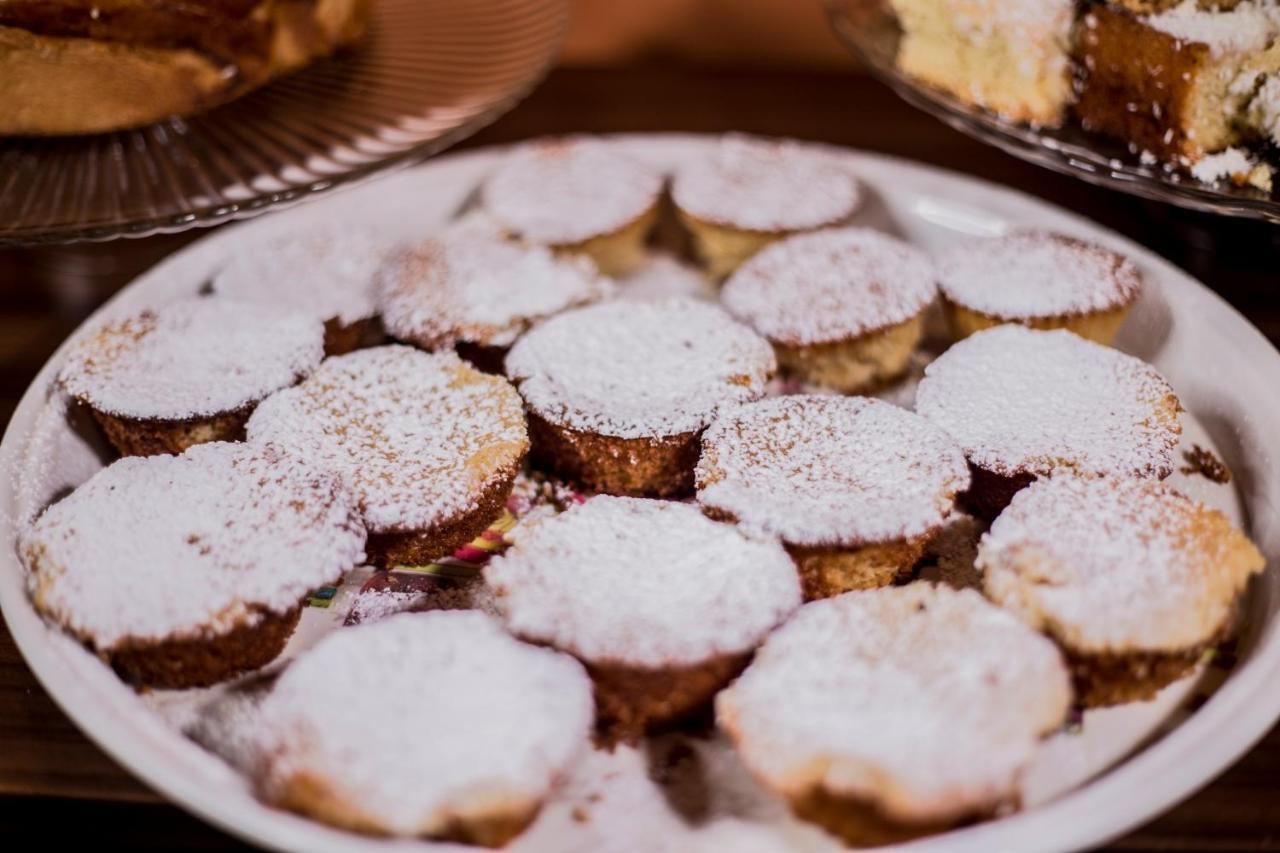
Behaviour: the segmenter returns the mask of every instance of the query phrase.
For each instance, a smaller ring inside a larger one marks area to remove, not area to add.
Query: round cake
[[[323,359],[324,331],[322,322],[284,308],[250,304],[219,298],[194,298],[110,322],[72,347],[59,374],[59,383],[68,395],[89,407],[114,447],[123,455],[174,454],[201,442],[240,439],[254,406],[270,394],[308,376]]]
[[[336,581],[362,560],[365,535],[353,497],[334,476],[288,458],[273,447],[221,442],[201,445],[176,456],[132,457],[118,460],[46,510],[21,538],[20,550],[29,569],[28,586],[36,608],[110,663],[126,680],[141,685],[175,688],[209,685],[272,661],[288,642],[308,592]]]
[[[215,293],[245,302],[269,306],[279,306],[317,318],[325,324],[325,354],[340,355],[355,349],[375,333],[377,309],[374,298],[375,275],[393,246],[370,229],[329,225],[260,242],[237,251],[212,279]]]
[[[515,343],[506,360],[507,376],[516,384],[527,405],[535,460],[594,491],[638,495],[673,495],[691,492],[701,433],[721,408],[761,397],[776,365],[768,343],[713,305],[683,297],[642,302],[615,301],[566,312],[538,326]]]
[[[1172,389],[1154,368],[1140,360],[1062,330],[1037,332],[1017,325],[1003,325],[976,334],[956,344],[927,367],[917,392],[916,410],[957,440],[972,466],[973,482],[965,500],[976,513],[989,518],[1001,511],[1015,492],[1036,478],[1064,470],[1091,476],[1129,476],[1162,478],[1172,473],[1174,452],[1179,440],[1181,406]]]
[[[943,527],[954,507],[955,495],[967,487],[970,477],[963,452],[943,431],[919,416],[879,400],[853,397],[798,395],[771,398],[738,407],[720,416],[704,434],[697,472],[698,502],[713,516],[736,522],[746,530],[781,539],[798,566],[807,599],[821,598],[850,590],[884,586],[910,573],[930,538]]]
[[[672,182],[672,199],[682,222],[693,236],[696,249],[712,278],[722,279],[766,245],[793,233],[837,225],[849,218],[860,205],[861,195],[856,179],[828,153],[792,142],[766,140],[730,134],[722,138],[710,156],[691,162],[676,172]]]
[[[508,635],[491,618],[475,612],[443,611],[397,616],[331,633],[286,670],[261,704],[256,720],[257,786],[264,800],[340,827],[378,835],[419,836],[499,847],[518,835],[533,820],[553,785],[566,775],[571,762],[587,750],[592,711],[591,682],[577,661],[565,655],[521,643]]]
[[[531,324],[570,308],[597,300],[609,291],[608,285],[585,259],[558,257],[546,247],[522,244],[468,230],[443,234],[396,255],[380,273],[380,302],[384,324],[391,336],[428,350],[453,347],[478,366],[500,373],[506,350]]]
[[[571,137],[525,144],[509,154],[483,187],[483,206],[508,235],[591,258],[604,275],[621,275],[639,266],[644,258],[644,241],[657,219],[663,184],[663,175],[623,152],[619,146],[589,137]]]
[[[799,605],[801,597],[794,565],[778,543],[750,538],[735,527],[708,519],[694,505],[599,495],[559,515],[514,531],[512,547],[485,567],[484,574],[510,631],[527,640],[567,652],[582,660],[594,680],[598,721],[606,736],[628,738],[695,713],[740,671],[759,641]]]
[[[766,787],[785,798],[799,817],[815,822],[855,847],[903,841],[990,816],[1018,799],[1017,782],[1042,737],[1062,724],[1071,704],[1070,680],[1060,654],[1050,641],[972,591],[917,583],[903,587],[854,592],[806,605],[766,641],[745,673],[716,699],[717,722],[731,737],[748,769]]]
[[[362,350],[327,360],[308,381],[271,397],[256,410],[246,429],[251,442],[273,442],[295,456],[339,473],[355,492],[370,535],[367,549],[370,562],[382,566],[426,564],[469,543],[501,514],[528,445],[520,398],[505,380],[476,371],[451,352],[428,354],[405,346],[393,345]]]
[[[969,241],[941,256],[937,262],[939,286],[951,330],[957,339],[1002,323],[1017,323],[1039,329],[1064,328],[1097,343],[1110,345],[1142,288],[1142,276],[1136,266],[1124,256],[1094,244],[1059,234],[1027,230],[992,239]]]
[[[725,284],[721,298],[726,309],[773,343],[781,371],[798,379],[850,394],[873,389],[901,376],[923,332],[923,314],[937,293],[932,263],[922,252],[888,235],[866,228],[837,228],[796,235],[770,245],[741,266]]]
[[[1065,476],[1039,481],[1018,493],[981,541],[978,558],[988,596],[1058,642],[1068,656],[1080,699],[1087,705],[1107,705],[1147,698],[1191,670],[1210,646],[1226,637],[1237,601],[1251,576],[1263,570],[1266,561],[1255,546],[1222,513],[1197,503],[1163,484],[1132,479],[1087,479]]]

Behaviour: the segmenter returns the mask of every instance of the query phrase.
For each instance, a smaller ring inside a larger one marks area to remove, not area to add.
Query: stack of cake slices
[[[1271,192],[1273,171],[1265,156],[1280,140],[1280,3],[1275,0],[1116,0],[1080,3],[1073,0],[891,0],[905,31],[897,62],[905,73],[1009,120],[1050,127],[1060,126],[1073,111],[1085,128],[1122,140],[1147,164],[1164,163],[1207,183],[1226,181]]]

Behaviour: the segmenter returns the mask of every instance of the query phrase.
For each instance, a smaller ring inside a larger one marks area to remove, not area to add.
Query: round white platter
[[[1040,227],[1070,233],[1114,247],[1137,261],[1149,284],[1121,333],[1118,347],[1153,363],[1170,380],[1188,411],[1184,443],[1211,446],[1236,474],[1230,486],[1176,473],[1174,482],[1245,524],[1268,558],[1270,568],[1249,593],[1237,664],[1226,678],[1208,670],[1169,687],[1156,700],[1088,714],[1081,730],[1051,737],[1024,779],[1022,812],[909,845],[921,851],[1064,850],[1094,845],[1142,823],[1207,783],[1262,736],[1280,715],[1280,577],[1280,469],[1272,455],[1280,430],[1280,352],[1215,293],[1141,247],[1041,201],[976,179],[882,156],[826,148],[863,180],[870,198],[855,222],[891,231],[930,251],[1015,228]],[[165,797],[226,830],[270,848],[315,851],[469,849],[423,842],[374,840],[346,833],[261,805],[241,774],[182,735],[181,726],[208,696],[200,691],[139,696],[96,658],[39,619],[25,594],[24,571],[14,547],[20,529],[49,502],[103,467],[104,455],[94,432],[66,409],[51,386],[66,346],[47,363],[22,400],[0,444],[0,538],[0,608],[20,650],[45,688],[83,731],[113,757]],[[737,849],[751,841],[761,849],[828,849],[829,839],[792,819],[751,785],[735,781],[720,795],[722,816],[693,827],[673,811],[647,774],[644,755],[622,747],[612,754],[595,754],[512,850]],[[176,254],[123,290],[76,333],[111,317],[197,293],[226,259],[246,243],[333,219],[376,226],[393,239],[410,238],[439,228],[469,204],[478,185],[504,154],[499,149],[443,158],[287,212],[222,230]],[[616,143],[666,169],[706,153],[714,138],[673,135],[617,136]],[[341,613],[309,612],[286,657],[338,623]],[[707,773],[741,775],[727,752],[713,744],[698,749]],[[577,811],[583,802],[593,803],[594,819],[584,822]]]

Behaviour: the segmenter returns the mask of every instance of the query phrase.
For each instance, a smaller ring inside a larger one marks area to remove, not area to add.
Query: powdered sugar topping
[[[68,394],[106,413],[132,418],[177,420],[210,416],[240,409],[311,374],[323,357],[323,324],[313,318],[281,308],[255,305],[219,298],[200,298],[186,300],[105,325],[102,329],[77,343],[69,353],[58,380]]]
[[[570,652],[590,662],[649,667],[698,664],[717,656],[746,652],[801,603],[795,567],[783,549],[775,543],[750,538],[731,525],[711,521],[690,504],[599,495],[543,522],[514,530],[514,547],[485,567],[485,580],[493,587],[509,628],[520,636]]]
[[[1143,281],[1134,263],[1105,248],[1061,235],[1044,232],[1020,232],[1001,237],[971,241],[938,258],[939,286],[945,298],[958,305],[998,319],[1013,320],[1082,314],[1116,309],[1131,303],[1137,296]]]
[[[1280,74],[1272,74],[1267,76],[1248,106],[1249,121],[1275,144],[1280,145]]]
[[[398,254],[380,273],[380,303],[385,326],[392,335],[431,350],[461,342],[500,347],[509,346],[532,323],[566,309],[601,298],[609,291],[606,280],[597,275],[589,260],[559,257],[546,247],[522,244],[468,231],[444,234]]]
[[[291,453],[339,473],[356,493],[366,523],[372,532],[424,530],[472,510],[482,490],[514,474],[528,445],[519,395],[503,379],[482,374],[461,362],[454,352],[429,354],[401,345],[367,349],[327,360],[309,380],[263,401],[246,426],[250,442],[274,442]]]
[[[806,605],[765,643],[744,675],[717,698],[717,720],[729,731],[747,765],[774,788],[799,796],[818,784],[830,792],[865,799],[892,818],[903,820],[944,820],[987,811],[1014,798],[1018,773],[1029,761],[1040,737],[1063,721],[1071,699],[1067,669],[1052,643],[975,593],[918,582],[909,586],[850,593]]]
[[[1168,475],[1180,432],[1177,415],[1180,409],[1170,386],[1153,367],[1137,359],[1064,331],[1035,331],[1011,324],[978,333],[956,344],[927,367],[917,392],[916,410],[955,438],[972,463],[997,474],[1046,474],[1061,468],[1091,475],[1130,475],[1160,477]]]
[[[730,277],[721,294],[725,308],[774,342],[802,345],[846,340],[897,325],[919,315],[933,299],[936,291],[933,265],[924,253],[886,234],[864,228],[837,228],[797,235],[772,244],[747,261]]]
[[[537,806],[574,759],[587,750],[593,710],[590,681],[580,665],[567,655],[523,644],[504,633],[493,619],[474,612],[453,611],[401,615],[332,633],[290,667],[262,703],[258,714],[259,752],[266,759],[258,785],[270,800],[291,784],[319,786],[338,804],[390,834],[410,836],[442,833],[454,820],[512,816]]]
[[[1192,648],[1211,639],[1228,618],[1234,601],[1252,575],[1265,567],[1262,555],[1220,512],[1198,504],[1162,484],[1136,480],[1100,480],[1065,476],[1042,480],[1019,492],[982,540],[978,557],[988,593],[995,601],[1079,652],[1173,651]]]
[[[1250,53],[1263,50],[1280,31],[1280,7],[1271,0],[1244,0],[1229,10],[1211,10],[1201,9],[1197,0],[1185,0],[1181,4],[1161,13],[1149,16],[1144,19],[1149,26],[1182,41],[1206,44],[1215,56]]]
[[[923,418],[887,403],[867,398],[801,395],[771,398],[723,413],[704,434],[702,455],[697,466],[698,503],[736,519],[745,529],[779,537],[788,544],[810,546],[854,546],[914,538],[940,528],[953,508],[954,495],[968,486],[969,471],[962,451],[946,434]]]
[[[374,316],[374,276],[395,244],[373,231],[345,224],[316,228],[248,246],[235,253],[214,278],[213,285],[217,293],[251,303],[283,306],[323,321],[333,320],[348,325]]]
[[[769,344],[716,306],[682,297],[642,302],[613,301],[564,313],[534,328],[517,342],[506,359],[507,372],[532,410],[553,423],[605,435],[627,438],[670,436],[702,430],[722,406],[759,398],[777,365]]]
[[[676,173],[672,185],[672,198],[682,211],[702,221],[738,229],[769,232],[806,230],[833,225],[851,216],[860,203],[859,185],[851,173],[830,156],[814,148],[789,141],[772,141],[730,134],[722,139],[710,156],[687,164]]]
[[[579,243],[598,236],[614,233],[638,220],[656,205],[663,186],[663,176],[626,154],[616,146],[588,136],[530,143],[513,151],[483,187],[484,208],[513,236],[557,246]]]
[[[109,650],[129,640],[147,641],[222,633],[256,618],[258,607],[280,615],[291,611],[312,588],[335,582],[362,559],[365,536],[353,499],[334,476],[284,457],[276,448],[211,442],[176,456],[127,457],[108,466],[66,498],[50,507],[24,536],[20,547],[29,568],[30,593],[39,609],[99,650]]]
[[[1203,183],[1213,184],[1224,181],[1234,181],[1245,182],[1259,163],[1252,153],[1240,147],[1229,147],[1223,151],[1203,157],[1191,167],[1191,175]]]

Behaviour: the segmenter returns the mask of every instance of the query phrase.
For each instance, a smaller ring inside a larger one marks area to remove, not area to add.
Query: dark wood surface
[[[1081,213],[1127,235],[1174,261],[1224,295],[1274,342],[1280,341],[1280,228],[1239,220],[1217,219],[1115,194],[1027,165],[959,135],[906,106],[874,82],[857,74],[695,70],[667,64],[627,70],[559,70],[526,102],[462,147],[502,143],[548,133],[681,130],[715,132],[738,130],[849,145],[931,163],[1007,184]],[[38,685],[5,631],[0,630],[0,840],[36,829],[42,846],[91,837],[131,849],[234,849],[244,845],[163,802],[81,735]],[[0,423],[5,423],[29,382],[51,352],[89,311],[138,273],[199,235],[190,234],[90,246],[0,252]],[[1170,812],[1113,844],[1113,850],[1280,850],[1280,731],[1278,727],[1220,778]]]

